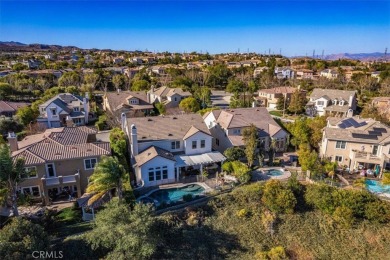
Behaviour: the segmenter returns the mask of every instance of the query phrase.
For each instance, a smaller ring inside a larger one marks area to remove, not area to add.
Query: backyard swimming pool
[[[157,204],[157,206],[163,203],[167,203],[168,204],[170,203],[179,201],[183,199],[183,196],[188,195],[192,195],[192,199],[193,198],[197,196],[201,196],[204,192],[205,188],[200,185],[196,184],[191,184],[184,186],[175,188],[161,189],[154,191],[148,195],[140,198],[139,201],[146,203],[152,203]]]
[[[271,176],[281,176],[285,173],[281,170],[275,169],[269,169],[271,170],[266,170],[265,173],[266,175]]]
[[[390,195],[390,185],[382,185],[379,181],[373,180],[367,180],[365,181],[367,189],[371,192],[376,193],[385,193]]]

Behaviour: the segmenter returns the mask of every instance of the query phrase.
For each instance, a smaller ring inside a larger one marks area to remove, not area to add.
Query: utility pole
[[[322,56],[321,58],[323,61],[324,57],[324,50],[322,50]]]
[[[313,60],[315,57],[315,50],[313,50]]]

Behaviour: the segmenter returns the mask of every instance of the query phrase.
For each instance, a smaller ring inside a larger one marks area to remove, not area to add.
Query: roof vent
[[[168,136],[172,136],[171,132],[170,134],[169,132]]]
[[[147,121],[154,121],[151,119],[149,117]]]
[[[174,120],[178,118],[176,117],[171,118],[174,119]]]

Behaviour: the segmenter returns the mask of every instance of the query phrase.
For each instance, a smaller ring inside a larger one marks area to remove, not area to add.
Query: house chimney
[[[89,120],[89,113],[90,109],[89,104],[89,95],[90,94],[86,93],[84,98],[83,99],[84,114],[85,124],[87,124]]]
[[[125,113],[122,113],[121,116],[121,125],[122,131],[128,134],[129,134],[127,130],[127,118]]]
[[[70,116],[67,116],[66,119],[66,127],[73,127],[74,125],[74,123],[71,117],[70,119]]]
[[[17,138],[14,132],[9,132],[8,135],[7,140],[8,138],[8,144],[9,142],[11,152],[17,151],[18,149],[18,145]]]
[[[256,104],[254,100],[252,103],[252,106],[253,108],[256,107]]]
[[[138,156],[138,142],[137,133],[137,129],[134,123],[133,125],[132,123],[131,128],[131,157],[134,158],[137,154]]]

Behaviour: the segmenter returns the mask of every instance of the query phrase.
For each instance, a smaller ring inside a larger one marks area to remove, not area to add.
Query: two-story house
[[[305,69],[300,69],[296,71],[296,78],[299,79],[312,79],[314,78],[314,74],[313,70]]]
[[[266,108],[262,107],[256,107],[254,108],[240,108],[224,110],[214,110],[204,115],[204,121],[213,137],[213,149],[223,152],[228,148],[235,146],[238,147],[244,147],[245,143],[244,143],[242,134],[244,129],[251,126],[253,124],[258,130],[259,141],[258,143],[260,148],[268,151],[272,141],[275,141],[275,148],[278,153],[286,150],[288,145],[289,134],[279,126],[277,122],[272,118]]]
[[[49,128],[65,126],[79,126],[84,125],[88,123],[90,116],[89,99],[88,92],[84,98],[80,96],[67,93],[62,93],[50,99],[39,106],[39,111],[40,115],[37,119],[38,124],[44,127]]]
[[[99,141],[99,135],[96,130],[83,126],[79,127],[71,127],[47,129],[44,133],[35,135],[28,136],[18,143],[15,134],[9,132],[8,139],[13,158],[23,158],[25,161],[25,168],[28,173],[23,181],[18,184],[19,192],[30,196],[34,199],[42,199],[46,205],[65,191],[76,194],[79,197],[84,193],[88,184],[88,179],[92,175],[95,165],[103,155],[109,156],[111,153],[110,142]]]
[[[125,113],[127,117],[140,117],[150,115],[154,109],[153,105],[147,102],[147,96],[145,92],[125,91],[121,91],[119,90],[115,92],[105,92],[103,99],[103,109],[113,114],[118,120],[120,123],[121,114]]]
[[[175,182],[179,180],[186,170],[190,168],[197,169],[202,172],[205,165],[221,162],[226,159],[222,154],[216,151],[212,151],[212,137],[202,118],[199,114],[182,114],[184,115],[134,118],[127,118],[123,114],[122,121],[122,128],[129,138],[131,159],[137,184],[145,187],[158,185]]]
[[[293,79],[295,76],[295,71],[288,67],[276,67],[274,71],[275,75],[277,79]]]
[[[369,169],[378,173],[385,168],[390,168],[390,127],[372,119],[365,119],[357,117],[345,118],[340,118],[330,117],[323,133],[322,141],[320,147],[320,154],[323,158],[327,158],[339,163],[340,166],[346,166],[351,170]]]
[[[328,79],[336,79],[338,77],[338,73],[334,70],[330,69],[325,69],[320,72],[320,76]]]
[[[171,88],[164,86],[156,89],[152,86],[151,90],[147,92],[148,100],[149,103],[156,103],[156,102],[164,104],[167,109],[169,108],[173,108],[178,107],[182,99],[192,96],[191,92],[185,91],[184,91],[180,88]]]
[[[274,87],[276,88],[264,89],[259,90],[259,95],[254,99],[257,101],[258,105],[274,109],[276,109],[279,100],[283,95],[285,102],[285,108],[287,108],[291,100],[291,95],[297,91],[299,91],[303,98],[306,98],[306,91],[299,89],[301,88],[287,87]]]
[[[357,97],[356,91],[350,91],[330,89],[323,89],[315,88],[310,95],[310,99],[306,106],[306,114],[310,116],[315,116],[317,115],[322,116],[326,114],[337,116],[352,116],[356,110],[357,104],[356,95]]]

